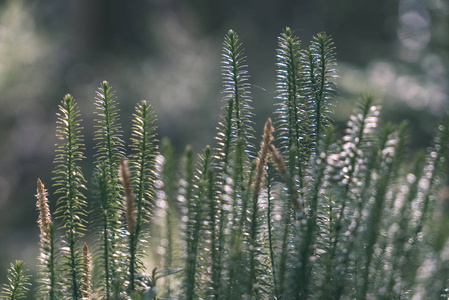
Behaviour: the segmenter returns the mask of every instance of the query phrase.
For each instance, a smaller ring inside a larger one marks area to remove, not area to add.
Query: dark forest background
[[[277,37],[286,26],[293,28],[305,48],[314,34],[324,31],[333,36],[337,53],[339,95],[334,117],[338,128],[343,129],[346,118],[363,94],[372,94],[383,107],[383,120],[398,122],[405,119],[411,123],[411,147],[427,147],[435,125],[448,108],[449,18],[449,0],[345,0],[341,1],[325,0],[302,1],[286,0],[269,1],[243,0],[214,1],[208,0],[71,0],[67,1],[29,0],[0,1],[0,271],[6,269],[11,261],[23,258],[30,269],[35,264],[38,251],[38,229],[36,225],[35,192],[36,180],[39,176],[51,192],[57,106],[66,93],[71,93],[79,104],[84,122],[87,160],[92,159],[93,115],[95,91],[102,80],[109,80],[120,103],[125,141],[129,141],[131,115],[135,105],[141,99],[149,100],[158,116],[158,135],[170,137],[180,153],[188,143],[198,151],[207,144],[214,145],[215,130],[221,107],[220,57],[223,37],[228,29],[234,29],[243,41],[249,67],[256,118],[256,131],[260,132],[263,122],[273,112]],[[84,172],[87,181],[92,175],[86,165]],[[0,285],[5,278],[4,271],[0,273]]]

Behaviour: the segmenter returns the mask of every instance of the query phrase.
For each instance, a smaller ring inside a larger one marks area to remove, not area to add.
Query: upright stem
[[[274,253],[273,241],[271,215],[272,211],[271,190],[271,171],[272,167],[270,163],[268,163],[267,168],[267,202],[268,200],[267,209],[267,221],[268,237],[269,247],[271,266],[271,271],[273,280],[274,294],[277,298],[279,296],[278,291],[276,276],[275,258]]]

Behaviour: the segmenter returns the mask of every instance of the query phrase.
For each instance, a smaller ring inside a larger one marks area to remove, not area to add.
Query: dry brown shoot
[[[48,203],[48,193],[40,179],[37,179],[37,192],[36,197],[37,199],[36,206],[39,213],[38,219],[38,223],[41,234],[41,240],[48,234],[51,221],[51,215]]]
[[[83,248],[83,272],[81,280],[81,285],[80,289],[82,297],[83,300],[91,300],[92,298],[91,277],[91,259],[89,249],[86,243],[84,243]]]
[[[272,122],[270,118],[268,118],[265,124],[264,129],[263,137],[261,143],[260,150],[258,153],[257,162],[255,172],[254,191],[253,196],[257,198],[260,193],[265,173],[265,167],[269,153],[270,144],[273,139],[272,133],[273,129]]]
[[[120,163],[119,170],[119,177],[124,189],[124,201],[126,220],[128,225],[128,229],[130,233],[134,232],[136,224],[136,212],[134,206],[134,196],[132,192],[130,178],[130,174],[127,161],[126,159],[122,159]]]
[[[287,167],[285,162],[283,158],[277,149],[274,145],[270,144],[269,150],[275,166],[277,170],[281,175],[285,181],[288,187],[289,192],[293,199],[294,207],[296,211],[300,210],[302,207],[302,205],[299,198],[297,190],[293,180],[289,175],[287,171]]]

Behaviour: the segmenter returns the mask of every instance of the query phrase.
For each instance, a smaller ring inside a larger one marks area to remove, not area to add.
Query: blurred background
[[[4,282],[8,264],[16,259],[24,259],[29,269],[34,267],[38,253],[38,229],[36,225],[35,193],[36,179],[41,178],[51,193],[56,113],[60,101],[66,93],[71,93],[79,104],[85,129],[87,162],[92,160],[93,115],[95,92],[101,81],[108,80],[119,98],[125,141],[129,141],[131,115],[137,102],[145,98],[152,104],[158,116],[159,137],[169,136],[180,153],[188,143],[198,152],[207,144],[215,145],[214,137],[221,106],[220,56],[223,38],[228,29],[235,29],[244,45],[251,78],[253,100],[256,116],[256,131],[260,132],[263,123],[273,110],[275,83],[275,59],[278,34],[287,26],[292,28],[306,47],[314,34],[324,31],[333,36],[337,53],[339,95],[334,117],[338,128],[343,129],[347,118],[363,94],[371,94],[383,107],[382,122],[409,120],[411,129],[411,147],[429,146],[434,128],[448,107],[449,21],[449,0],[381,0],[371,1],[349,0],[279,0],[275,1],[247,0],[212,1],[208,0],[69,0],[65,1],[31,0],[0,1],[0,285]],[[92,175],[87,164],[84,173],[88,181]]]

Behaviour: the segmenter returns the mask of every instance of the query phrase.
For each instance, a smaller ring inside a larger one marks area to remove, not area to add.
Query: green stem
[[[134,232],[130,232],[129,239],[130,252],[129,271],[129,290],[134,292],[135,288],[135,276],[136,256],[136,233],[138,224],[136,224],[136,229]]]
[[[75,246],[76,241],[75,226],[75,219],[76,213],[74,207],[74,197],[75,197],[73,189],[74,189],[74,170],[72,169],[74,161],[73,154],[74,147],[72,143],[74,138],[72,123],[69,119],[67,126],[68,136],[67,134],[68,150],[68,160],[67,164],[68,184],[68,204],[69,212],[68,216],[69,234],[68,238],[70,255],[70,260],[69,264],[70,268],[73,292],[72,293],[72,299],[77,300],[78,298],[78,288],[76,263]],[[73,112],[73,108],[71,105],[67,107],[68,111],[69,118]]]
[[[110,293],[110,279],[111,277],[109,269],[109,263],[110,265],[109,256],[109,237],[108,239],[109,233],[109,228],[108,223],[109,225],[108,215],[107,211],[103,211],[103,242],[104,254],[103,254],[105,273],[105,278],[106,299],[109,299]]]
[[[268,237],[269,247],[271,266],[271,270],[273,281],[274,295],[279,298],[276,276],[276,271],[274,251],[273,243],[272,224],[272,220],[271,216],[272,210],[271,187],[272,173],[271,175],[272,166],[270,162],[267,165],[267,201],[268,201],[267,208],[267,221]]]
[[[50,238],[50,252],[49,263],[50,283],[49,298],[52,300],[56,299],[55,293],[56,289],[56,278],[55,247],[55,231],[53,223],[51,223],[49,232]]]
[[[282,299],[285,295],[285,282],[287,267],[288,245],[289,241],[289,237],[291,221],[292,216],[291,218],[292,201],[287,201],[287,203],[284,214],[283,218],[284,222],[282,227],[283,229],[281,249],[279,267],[279,290],[278,299]]]

